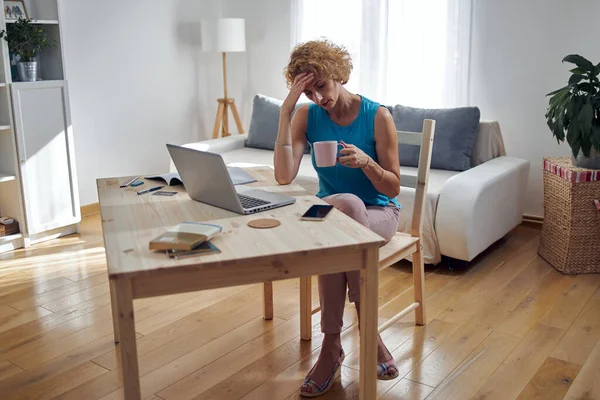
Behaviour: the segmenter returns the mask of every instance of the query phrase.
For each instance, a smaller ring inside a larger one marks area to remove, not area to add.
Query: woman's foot
[[[325,334],[322,345],[321,352],[317,361],[307,376],[300,390],[300,394],[305,397],[315,397],[325,393],[330,389],[336,376],[341,370],[341,365],[345,356],[341,346],[341,341],[340,334]]]
[[[397,378],[399,376],[399,372],[391,354],[385,345],[380,335],[378,333],[378,359],[377,376],[379,380],[388,380]],[[355,304],[358,316],[360,321],[360,303],[356,302]]]
[[[378,335],[378,355],[377,378],[380,380],[389,380],[397,378],[399,376],[399,372],[391,354],[383,342],[380,335]]]

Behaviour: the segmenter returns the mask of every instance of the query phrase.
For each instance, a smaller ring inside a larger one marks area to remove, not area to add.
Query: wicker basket
[[[544,189],[544,218],[538,254],[557,270],[565,274],[600,273],[600,247],[597,242],[600,237],[600,214],[593,200],[600,200],[600,172],[573,167],[570,158],[560,157],[558,158],[545,158],[543,175]]]

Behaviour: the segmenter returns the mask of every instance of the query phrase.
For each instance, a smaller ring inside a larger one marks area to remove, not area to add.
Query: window
[[[318,0],[296,0],[294,43],[325,37],[346,47],[352,55],[354,68],[346,88],[352,92],[359,93],[379,102],[390,105],[399,104],[418,107],[450,107],[468,104],[468,70],[471,14],[471,0]]]

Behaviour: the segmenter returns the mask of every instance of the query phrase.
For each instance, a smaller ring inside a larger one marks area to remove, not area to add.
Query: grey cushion
[[[442,109],[423,109],[397,105],[392,108],[392,114],[397,130],[421,132],[424,119],[432,119],[436,121],[434,142],[431,161],[431,168],[456,171],[464,171],[471,168],[471,157],[480,121],[480,110],[476,107],[465,107]],[[419,158],[419,147],[401,144],[399,148],[400,165],[417,167]]]
[[[274,150],[274,147],[278,132],[280,111],[283,101],[281,100],[258,94],[254,98],[251,118],[246,145],[248,147],[260,149]],[[292,115],[293,116],[296,110],[307,103],[299,103],[296,106]],[[309,147],[307,143],[307,148],[304,153],[309,153]]]

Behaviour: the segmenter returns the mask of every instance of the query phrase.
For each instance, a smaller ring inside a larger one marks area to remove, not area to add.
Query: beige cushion
[[[471,158],[471,166],[474,167],[493,159],[501,156],[505,156],[506,152],[499,124],[497,121],[488,122],[482,121],[480,123]]]

